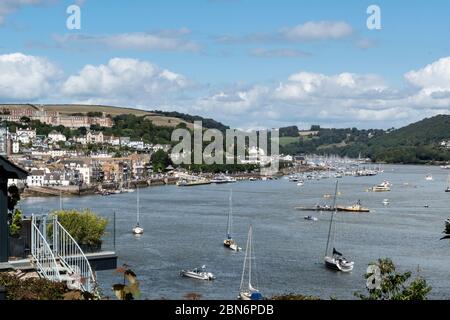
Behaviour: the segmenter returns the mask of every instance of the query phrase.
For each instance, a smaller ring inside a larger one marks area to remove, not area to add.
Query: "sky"
[[[343,1],[327,0],[190,0],[1,0],[0,8],[0,103],[69,103],[102,104],[153,110],[176,111],[213,118],[233,127],[244,129],[276,128],[293,125],[306,129],[315,123],[325,127],[396,128],[438,114],[450,114],[450,2],[442,0],[421,1],[415,0],[347,0]],[[72,12],[66,12],[71,4],[80,7],[80,29],[67,28],[67,20],[73,23]],[[380,9],[379,29],[368,28],[367,20],[372,18],[373,11],[367,12],[370,5],[375,5]]]

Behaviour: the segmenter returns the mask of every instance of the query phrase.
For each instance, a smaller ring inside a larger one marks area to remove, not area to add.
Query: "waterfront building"
[[[66,142],[67,140],[66,135],[65,137],[62,133],[55,131],[57,130],[53,130],[53,131],[49,133],[48,138],[49,139],[51,143],[62,142]]]
[[[26,182],[29,187],[40,187],[44,186],[44,182],[45,174],[46,174],[44,170],[32,170],[27,178]]]

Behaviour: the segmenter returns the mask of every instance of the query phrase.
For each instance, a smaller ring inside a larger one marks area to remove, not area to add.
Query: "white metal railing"
[[[59,259],[62,266],[68,269],[72,279],[68,284],[72,289],[76,289],[93,293],[96,288],[96,282],[95,275],[87,258],[78,244],[66,229],[61,225],[56,216],[53,219],[53,252]]]
[[[45,229],[45,221],[40,221],[44,223],[39,224],[38,220],[33,214],[32,218],[32,222],[31,253],[33,257],[39,274],[43,277],[52,281],[62,281],[57,261],[53,252],[44,235],[40,228]]]

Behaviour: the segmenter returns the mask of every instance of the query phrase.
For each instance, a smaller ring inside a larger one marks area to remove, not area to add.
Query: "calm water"
[[[349,205],[361,199],[363,205],[372,209],[372,213],[359,215],[339,214],[337,221],[336,247],[355,262],[355,270],[347,275],[326,270],[322,263],[329,224],[329,213],[317,213],[319,222],[310,222],[302,218],[309,213],[294,210],[295,206],[310,206],[332,200],[322,198],[325,193],[333,194],[335,179],[308,181],[302,188],[287,180],[248,182],[242,182],[231,185],[214,185],[185,188],[170,186],[141,189],[141,223],[146,233],[138,239],[130,233],[136,219],[136,193],[102,197],[64,198],[64,208],[89,208],[112,220],[113,212],[117,211],[116,247],[120,264],[125,263],[133,267],[139,278],[144,299],[182,299],[185,294],[192,292],[200,293],[204,299],[235,299],[239,290],[244,254],[227,250],[222,246],[227,224],[229,190],[233,187],[234,237],[244,249],[250,222],[254,225],[254,241],[259,289],[267,296],[293,292],[329,298],[352,299],[354,291],[365,291],[365,282],[363,276],[369,263],[381,257],[391,257],[401,271],[419,271],[433,288],[431,299],[450,299],[450,245],[448,241],[438,241],[445,226],[443,220],[450,216],[450,194],[444,192],[448,171],[435,167],[403,166],[385,166],[385,173],[375,177],[345,177],[339,181],[341,194],[337,204]],[[217,280],[210,283],[179,277],[180,269],[197,267],[204,264],[217,276]],[[32,212],[40,213],[59,208],[59,199],[28,199],[21,204],[28,214]],[[111,285],[122,279],[112,271],[98,272],[98,278],[106,295],[112,296]],[[368,188],[387,179],[394,185],[390,193],[365,192]],[[105,244],[106,249],[111,248],[113,235],[111,231]],[[390,198],[391,205],[386,207],[382,205],[383,198]],[[433,174],[434,181],[425,181],[426,174]]]

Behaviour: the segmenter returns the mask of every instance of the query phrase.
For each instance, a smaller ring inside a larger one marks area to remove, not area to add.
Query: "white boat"
[[[302,180],[298,182],[297,185],[298,186],[304,186],[304,180],[303,182]]]
[[[450,218],[449,218],[445,220],[445,224],[447,228],[448,227],[450,226]]]
[[[305,220],[314,221],[318,221],[318,218],[317,217],[309,216],[305,216],[304,218]]]
[[[238,299],[243,300],[262,300],[263,297],[259,290],[254,287],[252,283],[252,279],[253,275],[252,272],[254,272],[253,266],[255,262],[253,255],[253,228],[250,224],[249,230],[246,249],[246,253],[244,261],[243,269]]]
[[[232,207],[232,190],[230,190],[229,205],[229,210],[227,228],[227,237],[224,241],[224,246],[229,249],[235,251],[240,251],[243,249],[238,246],[236,242],[232,237],[232,212],[233,214]]]
[[[382,205],[388,206],[390,203],[389,199],[384,199],[382,203],[384,204]]]
[[[427,175],[425,179],[427,180],[425,181],[433,181],[434,180],[432,175]]]
[[[140,197],[139,188],[137,188],[137,221],[136,225],[133,229],[133,234],[137,235],[141,235],[144,233],[144,229],[140,226]]]
[[[331,217],[326,248],[324,261],[327,268],[337,271],[344,272],[349,272],[353,270],[354,266],[354,262],[348,260],[339,252],[335,249],[334,244],[334,235],[333,237],[333,241],[331,241],[331,235],[334,234],[333,229],[333,223],[334,217],[337,213],[337,209],[331,213]],[[336,186],[334,199],[334,203],[333,207],[336,208],[336,201],[338,190],[338,182],[336,182]],[[331,246],[333,248],[331,256],[328,253]]]
[[[196,268],[192,270],[182,270],[180,273],[181,276],[200,280],[211,281],[215,280],[216,278],[212,273],[207,271],[205,265],[204,265],[200,268]]]
[[[372,190],[374,192],[387,192],[391,191],[391,186],[392,186],[390,182],[386,181],[384,181],[384,182],[378,185],[373,187]]]
[[[211,181],[211,183],[216,184],[234,183],[238,181],[236,179],[229,176],[223,175],[217,175],[219,176],[215,176]]]

